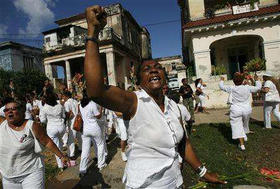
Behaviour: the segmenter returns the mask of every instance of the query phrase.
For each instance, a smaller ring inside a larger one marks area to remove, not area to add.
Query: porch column
[[[125,89],[126,91],[129,86],[128,82],[128,70],[127,70],[129,62],[129,58],[125,56],[124,58],[123,56],[122,63],[122,70],[124,78],[124,83]]]
[[[209,79],[211,75],[211,64],[210,49],[205,49],[207,50],[198,51],[194,51],[194,56],[195,64],[196,74],[197,78],[202,78],[204,80],[209,80]]]
[[[276,75],[278,75],[280,72],[280,62],[279,58],[280,50],[280,41],[278,40],[274,40],[276,41],[265,41],[263,42],[264,48],[264,53],[266,61],[266,70],[271,72]]]
[[[69,60],[65,60],[65,66],[66,78],[68,90],[71,86],[71,79],[72,81],[71,74],[71,69]]]
[[[110,52],[106,52],[106,62],[107,66],[108,80],[109,85],[117,86],[116,77],[115,60],[115,55],[113,51],[108,51]]]
[[[45,73],[48,78],[52,81],[53,79],[53,75],[51,63],[45,63],[45,67],[44,65],[45,69]]]

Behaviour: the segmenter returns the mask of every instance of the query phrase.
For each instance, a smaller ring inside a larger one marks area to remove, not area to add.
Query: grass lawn
[[[203,163],[205,163],[208,169],[221,175],[228,176],[234,176],[244,174],[249,174],[243,179],[232,180],[226,185],[216,185],[206,187],[208,188],[231,188],[235,185],[256,185],[269,186],[272,188],[280,188],[280,182],[269,182],[264,177],[259,174],[259,169],[265,167],[272,169],[280,169],[280,129],[276,129],[266,130],[262,129],[262,123],[255,122],[250,124],[250,129],[256,133],[248,135],[248,142],[245,143],[246,151],[240,151],[237,147],[238,142],[231,139],[231,129],[229,123],[211,124],[204,124],[193,127],[197,130],[190,137],[193,146],[198,156]],[[198,177],[190,167],[189,165],[185,165],[183,172],[185,186],[192,186],[198,183]]]

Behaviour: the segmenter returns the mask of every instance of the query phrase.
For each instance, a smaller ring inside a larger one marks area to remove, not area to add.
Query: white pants
[[[62,150],[62,136],[64,135],[65,131],[65,126],[63,125],[59,126],[51,125],[47,125],[47,133],[48,135],[53,141],[59,149],[60,150]],[[58,168],[63,168],[63,164],[61,160],[58,156],[55,155],[58,166]]]
[[[45,173],[44,168],[40,168],[32,173],[24,176],[9,179],[7,178],[2,178],[3,188],[4,189],[44,189],[45,187]]]
[[[108,155],[108,152],[106,140],[108,136],[107,135],[107,131],[108,123],[106,119],[101,119],[103,120],[98,120],[98,124],[100,127],[102,134],[102,140],[104,143],[105,157]]]
[[[249,127],[249,123],[251,112],[252,111],[237,111],[231,110],[230,113],[230,123],[232,131],[232,139],[234,139],[245,138],[248,133],[250,132]]]
[[[265,127],[267,128],[271,128],[271,113],[273,110],[273,113],[275,117],[278,121],[280,121],[279,104],[279,102],[269,102],[265,101],[264,104],[264,113]]]
[[[116,118],[115,124],[116,126],[116,131],[119,137],[122,141],[126,141],[127,139],[127,132],[126,127],[124,123],[124,120],[121,118]]]
[[[200,103],[197,105],[200,107],[205,107],[205,103],[206,99],[205,95],[200,95],[198,96],[200,100]]]
[[[73,129],[73,123],[75,118],[74,118],[70,121],[69,122],[71,125],[69,129],[68,136],[68,143],[67,143],[69,146],[68,156],[70,157],[74,157],[75,155],[75,141],[76,137],[78,141],[78,146],[79,150],[82,150],[82,136],[81,138],[82,134],[81,133]]]
[[[80,165],[80,173],[84,173],[87,171],[88,165],[90,158],[90,152],[91,144],[93,143],[94,148],[98,162],[97,163],[98,168],[100,168],[104,166],[105,164],[105,151],[103,138],[101,129],[98,124],[93,125],[85,126],[84,129],[82,137],[82,151]]]

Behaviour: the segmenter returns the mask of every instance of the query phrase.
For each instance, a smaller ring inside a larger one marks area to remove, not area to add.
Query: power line
[[[181,21],[180,19],[175,19],[177,20],[169,20],[155,23],[145,24],[142,26],[147,27],[153,26],[166,24],[173,23]],[[4,36],[2,37],[9,36],[35,36],[42,35],[42,33],[33,33],[21,34],[17,34],[14,33],[10,34],[0,34],[0,36]]]
[[[148,27],[146,26],[151,26],[160,25],[172,23],[182,21],[179,19],[175,19],[177,20],[161,21],[163,22],[153,23],[144,25],[142,26]]]

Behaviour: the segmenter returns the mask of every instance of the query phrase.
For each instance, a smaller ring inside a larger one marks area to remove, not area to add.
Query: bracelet
[[[206,174],[207,170],[205,166],[201,166],[196,169],[198,170],[196,170],[200,178],[201,178]]]
[[[98,39],[94,37],[91,37],[87,36],[86,39],[86,44],[88,41],[92,41],[96,43],[97,45],[98,43]]]

